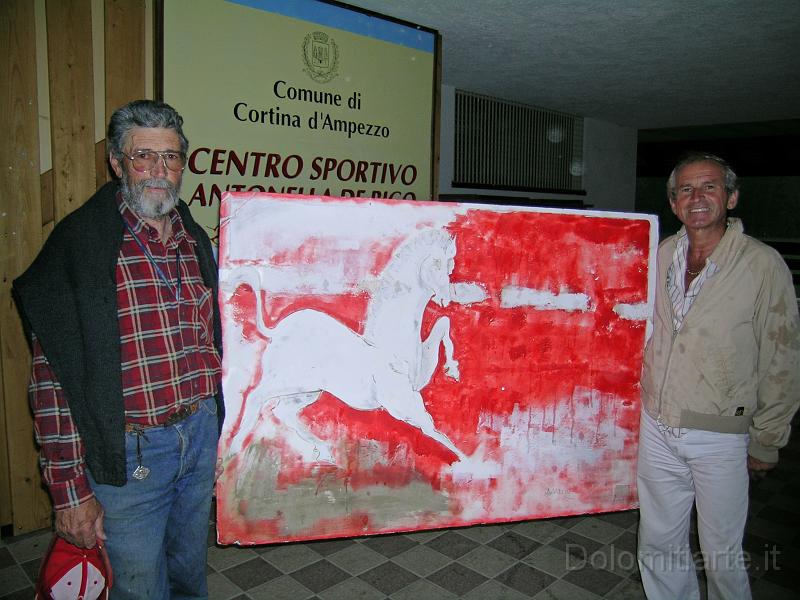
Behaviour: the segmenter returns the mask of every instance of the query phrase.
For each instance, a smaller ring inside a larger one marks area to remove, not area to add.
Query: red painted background
[[[646,303],[652,225],[649,220],[543,212],[497,212],[488,207],[477,207],[454,217],[447,230],[456,241],[457,250],[451,283],[474,282],[483,286],[490,298],[477,304],[428,305],[422,329],[423,338],[438,316],[448,315],[460,373],[459,382],[443,376],[441,351],[438,369],[421,394],[435,423],[463,452],[500,460],[507,449],[499,423],[515,414],[531,414],[530,428],[538,445],[551,436],[574,439],[575,456],[565,451],[562,459],[509,467],[497,476],[466,481],[448,474],[455,455],[413,427],[395,419],[382,410],[356,411],[328,393],[303,412],[303,418],[320,437],[338,437],[338,465],[305,464],[280,437],[262,442],[283,457],[276,488],[287,490],[300,481],[319,480],[319,492],[332,485],[343,486],[352,494],[379,486],[400,489],[412,482],[424,482],[435,493],[447,497],[448,510],[418,514],[413,525],[394,525],[361,509],[334,519],[322,519],[298,531],[287,530],[283,514],[294,509],[288,505],[267,519],[248,511],[248,500],[218,491],[218,527],[221,542],[257,543],[351,535],[630,508],[636,504],[634,481],[638,422],[639,380],[646,322],[619,318],[612,310],[617,303]],[[358,333],[362,331],[368,295],[277,296],[264,292],[266,320],[273,324],[299,308],[315,308],[332,315]],[[501,289],[510,285],[567,293],[584,293],[590,298],[590,310],[584,312],[500,307]],[[255,304],[253,290],[243,285],[227,301],[231,320],[243,328],[244,343],[266,343],[254,327]],[[266,262],[275,265],[331,259],[325,248],[311,240],[295,252],[263,257]],[[361,465],[359,446],[366,439],[386,446],[388,456],[400,457],[394,463]],[[373,274],[378,274],[402,239],[379,240],[363,251],[373,256]],[[585,388],[597,404],[590,418],[570,419]],[[241,398],[227,398],[227,431],[236,426],[237,407],[248,400],[246,391]],[[241,463],[233,462],[219,481],[223,492],[234,487]],[[464,506],[480,497],[485,515],[462,515]],[[606,451],[608,423],[623,441]],[[608,490],[619,484],[629,487],[621,495]],[[225,238],[223,230],[221,265],[226,267]],[[589,470],[581,457],[586,451],[593,457]],[[532,492],[531,486],[542,486],[539,494]]]

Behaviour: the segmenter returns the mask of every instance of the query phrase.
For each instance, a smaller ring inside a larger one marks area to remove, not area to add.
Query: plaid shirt
[[[189,404],[216,394],[221,372],[219,355],[213,345],[213,300],[210,289],[204,285],[194,250],[196,242],[188,236],[176,211],[170,212],[171,234],[165,245],[161,243],[157,232],[138,218],[118,193],[117,202],[126,227],[116,269],[118,317],[122,358],[121,369],[126,423],[145,425],[162,425],[182,404]],[[41,450],[40,461],[44,480],[50,491],[55,509],[73,507],[93,497],[84,468],[84,448],[61,387],[35,336],[33,342],[33,366],[29,392],[33,409],[35,434]]]

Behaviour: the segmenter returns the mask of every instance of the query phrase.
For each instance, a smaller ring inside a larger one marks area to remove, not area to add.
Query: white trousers
[[[729,434],[690,429],[662,429],[655,420],[643,411],[641,420],[638,461],[638,486],[640,513],[638,558],[643,585],[648,600],[698,600],[700,596],[695,564],[705,561],[709,600],[751,599],[749,582],[742,549],[742,541],[748,510],[747,434]],[[701,556],[692,556],[689,544],[690,523],[692,507],[696,502]]]

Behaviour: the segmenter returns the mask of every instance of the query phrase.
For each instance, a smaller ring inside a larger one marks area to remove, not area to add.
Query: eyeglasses
[[[186,162],[186,156],[183,152],[171,151],[163,151],[141,150],[129,155],[122,153],[122,156],[130,160],[134,169],[138,172],[150,171],[155,168],[159,160],[162,159],[167,169],[177,172],[184,170]]]

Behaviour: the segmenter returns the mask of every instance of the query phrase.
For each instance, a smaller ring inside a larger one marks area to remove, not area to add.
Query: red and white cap
[[[107,600],[109,591],[112,586],[112,572],[106,552],[99,543],[90,549],[78,547],[55,535],[41,565],[36,591],[36,600]]]

